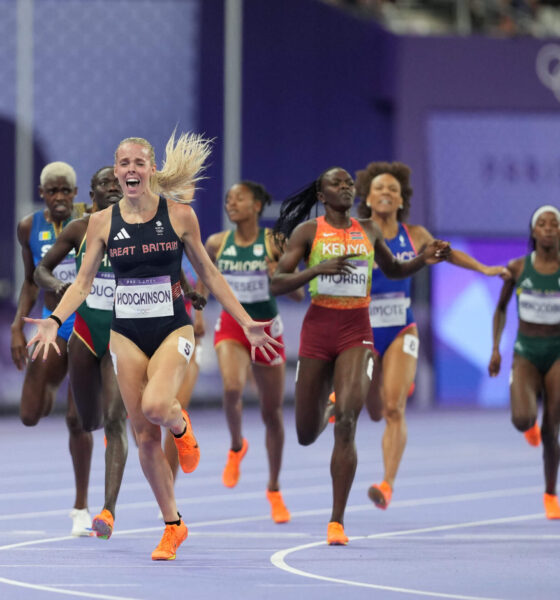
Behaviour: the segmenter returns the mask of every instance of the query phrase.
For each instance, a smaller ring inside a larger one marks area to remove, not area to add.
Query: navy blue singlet
[[[118,204],[112,206],[111,227],[107,245],[107,251],[116,279],[115,303],[111,328],[131,340],[149,357],[153,355],[163,340],[176,329],[192,323],[186,312],[180,285],[180,275],[183,252],[183,245],[173,228],[169,218],[166,199],[160,196],[157,212],[149,222],[131,224],[124,221]]]

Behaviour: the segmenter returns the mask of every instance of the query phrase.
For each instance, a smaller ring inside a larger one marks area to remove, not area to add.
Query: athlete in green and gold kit
[[[514,292],[516,293],[518,314],[518,332],[514,347],[513,363],[510,378],[510,397],[512,422],[532,446],[539,446],[542,438],[545,481],[544,505],[546,517],[550,519],[560,519],[560,507],[556,490],[560,451],[558,438],[560,429],[560,212],[555,206],[545,205],[537,209],[532,216],[530,226],[531,233],[530,244],[533,250],[529,255],[511,260],[508,265],[513,278],[504,282],[493,319],[493,347],[489,367],[489,376],[495,376],[500,372],[501,360],[499,346],[506,319],[506,308]],[[540,395],[543,400],[542,424],[539,428],[537,399]]]
[[[282,408],[284,396],[285,358],[284,347],[278,348],[278,356],[271,362],[259,351],[251,358],[251,348],[244,331],[227,311],[222,311],[216,325],[214,342],[223,383],[224,407],[231,438],[231,445],[222,478],[225,487],[235,487],[240,475],[240,464],[248,449],[248,442],[242,435],[242,394],[250,367],[258,390],[262,416],[266,429],[266,444],[269,466],[269,477],[266,494],[270,503],[272,519],[278,523],[289,521],[291,515],[285,506],[279,488],[279,478],[284,440]],[[276,300],[269,292],[269,279],[281,254],[269,231],[259,226],[259,218],[264,208],[272,200],[263,185],[250,181],[243,181],[232,186],[227,194],[225,206],[229,219],[235,226],[234,231],[223,231],[209,236],[205,249],[225,278],[239,301],[253,319],[269,322],[266,331],[282,344],[282,322],[278,313]],[[301,299],[304,295],[302,290],[293,297]]]

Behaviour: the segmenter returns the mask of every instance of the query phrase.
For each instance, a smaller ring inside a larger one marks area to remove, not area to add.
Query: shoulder
[[[432,235],[424,226],[420,225],[407,224],[403,223],[403,226],[407,229],[410,236],[415,246],[420,247],[424,244],[428,244],[430,242],[434,239]]]
[[[32,226],[35,213],[33,213],[26,216],[20,220],[17,226],[18,238],[20,234],[26,236],[28,239]]]
[[[318,223],[316,219],[311,219],[304,222],[295,227],[290,237],[290,240],[294,238],[301,239],[306,238],[311,241],[315,236],[318,227]]]
[[[113,206],[110,206],[102,210],[92,213],[86,221],[88,236],[97,236],[105,238],[108,236],[111,225],[111,219]]]
[[[226,230],[224,231],[218,232],[210,235],[207,239],[205,245],[207,249],[211,249],[216,250],[220,247],[225,240],[230,231]]]
[[[518,279],[523,271],[526,259],[528,255],[526,256],[520,257],[510,260],[507,264],[507,268],[512,274],[514,280]]]
[[[69,238],[78,236],[82,238],[86,231],[88,226],[90,215],[88,215],[81,218],[73,220],[67,224],[62,231],[61,235]]]
[[[371,243],[375,245],[375,242],[379,239],[383,239],[382,233],[379,227],[373,220],[369,219],[356,219],[359,224],[368,235],[370,239]]]

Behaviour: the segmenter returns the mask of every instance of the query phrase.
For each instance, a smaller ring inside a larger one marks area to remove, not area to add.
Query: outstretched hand
[[[500,266],[487,266],[484,270],[484,274],[488,276],[499,276],[502,280],[507,281],[511,279],[512,275],[511,271],[507,268],[499,265]]]
[[[36,344],[31,357],[31,360],[35,360],[43,348],[43,360],[46,360],[51,344],[59,356],[62,354],[56,342],[58,327],[57,323],[52,319],[48,318],[44,319],[36,319],[27,317],[23,317],[24,321],[37,326],[37,331],[36,333],[27,344],[28,348],[35,344]]]
[[[451,247],[449,242],[435,239],[431,241],[425,248],[423,252],[426,264],[431,265],[448,259],[451,254]]]
[[[266,360],[270,362],[274,358],[278,357],[279,355],[275,347],[283,347],[283,345],[266,333],[265,328],[270,326],[272,323],[272,319],[271,321],[259,322],[254,321],[249,325],[243,328],[247,338],[251,345],[251,360],[255,363],[255,354],[258,347]]]

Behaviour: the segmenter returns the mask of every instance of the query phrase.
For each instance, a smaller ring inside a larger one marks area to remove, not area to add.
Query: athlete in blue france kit
[[[26,369],[20,404],[20,419],[25,426],[35,426],[41,418],[51,413],[58,388],[66,375],[68,367],[67,352],[67,342],[72,331],[74,316],[72,311],[57,332],[57,341],[61,354],[48,356],[45,361],[28,362],[23,318],[29,315],[37,300],[39,289],[33,279],[35,268],[63,229],[70,221],[77,192],[75,171],[69,164],[58,161],[47,164],[41,172],[39,194],[44,199],[46,206],[21,220],[17,228],[17,235],[22,251],[25,274],[18,301],[17,309],[11,328],[11,345],[12,359],[19,370]],[[76,492],[74,507],[70,513],[73,523],[71,533],[75,536],[91,536],[91,519],[87,507],[87,495],[92,449],[92,435],[82,429],[69,387],[67,401],[66,422],[70,436],[69,444],[75,478]],[[75,260],[72,254],[55,269],[55,277],[69,285],[76,276]],[[53,291],[44,293],[43,319],[48,316],[59,298]]]
[[[56,340],[57,326],[82,303],[89,293],[103,255],[107,251],[116,279],[115,301],[110,340],[110,349],[122,397],[135,432],[141,465],[157,501],[166,525],[161,541],[152,553],[152,560],[174,560],[177,548],[187,538],[188,530],[177,509],[172,471],[163,451],[161,426],[174,434],[180,464],[184,472],[193,472],[198,465],[200,453],[187,412],[181,408],[177,395],[194,348],[194,332],[180,290],[181,257],[184,250],[203,283],[244,328],[251,343],[253,355],[257,347],[273,358],[278,344],[263,331],[268,323],[258,323],[250,318],[208,256],[201,241],[197,218],[190,205],[197,176],[210,152],[208,142],[198,136],[185,134],[176,139],[173,133],[167,145],[163,170],[157,172],[153,146],[143,138],[127,138],[120,143],[115,154],[115,172],[123,192],[123,200],[111,207],[92,214],[88,224],[86,241],[88,250],[75,281],[68,289],[50,317],[42,320],[26,319],[38,326],[37,334],[30,343],[38,342],[32,357],[46,356],[52,344],[58,352]]]
[[[382,441],[384,475],[382,483],[370,486],[367,494],[378,508],[386,509],[390,502],[397,472],[406,445],[407,433],[405,410],[409,392],[413,387],[417,364],[419,343],[418,332],[411,308],[411,279],[391,280],[384,276],[377,267],[373,269],[370,309],[370,320],[373,332],[375,358],[372,382],[366,403],[371,419],[378,421],[384,415],[386,426]],[[395,256],[401,260],[409,260],[421,252],[434,239],[429,231],[419,225],[406,225],[413,190],[410,184],[410,168],[402,163],[372,162],[363,170],[357,172],[356,183],[357,195],[362,199],[357,210],[361,218],[370,218],[380,227],[387,245]],[[466,253],[453,249],[446,261],[458,266],[476,271],[489,276],[500,275],[506,279],[510,274],[504,266],[485,266]]]

